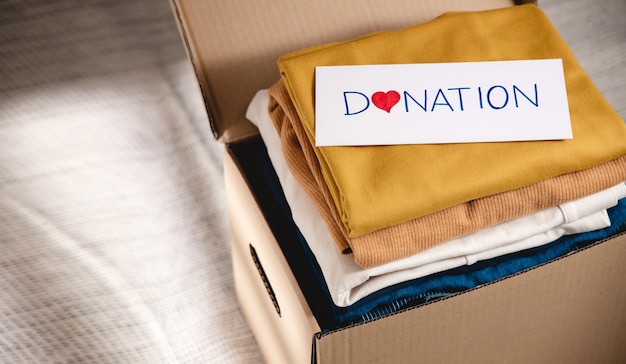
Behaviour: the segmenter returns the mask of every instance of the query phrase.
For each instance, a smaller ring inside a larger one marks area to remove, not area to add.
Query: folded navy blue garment
[[[258,138],[231,146],[254,192],[260,207],[266,218],[322,331],[325,332],[385,316],[406,308],[423,304],[500,280],[559,258],[617,234],[626,230],[626,199],[620,200],[616,206],[608,210],[611,226],[599,230],[562,237],[549,244],[460,267],[390,286],[373,293],[347,307],[338,307],[333,303],[320,268],[306,241],[291,218],[291,212],[283,193],[262,141]]]

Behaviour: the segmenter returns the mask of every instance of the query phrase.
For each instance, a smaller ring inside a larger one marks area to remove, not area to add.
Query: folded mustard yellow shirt
[[[581,170],[626,155],[626,126],[596,88],[547,17],[533,4],[488,11],[447,13],[427,23],[401,30],[375,33],[349,41],[318,46],[285,55],[277,61],[281,75],[312,145],[315,139],[314,71],[316,66],[337,65],[421,63],[562,58],[572,126],[573,140],[551,141],[350,147],[320,147],[314,149],[324,177],[349,236],[355,237],[482,197],[530,185],[552,177]]]

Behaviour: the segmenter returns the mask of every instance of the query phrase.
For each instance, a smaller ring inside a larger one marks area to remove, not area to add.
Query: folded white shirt
[[[603,191],[482,230],[441,244],[412,256],[378,266],[365,269],[356,264],[351,255],[344,255],[337,249],[327,226],[306,194],[290,172],[282,152],[281,142],[268,112],[269,96],[267,90],[261,90],[255,96],[249,106],[246,117],[257,126],[267,148],[269,157],[276,171],[294,220],[316,258],[334,302],[338,306],[345,307],[378,290],[398,283],[484,260],[546,244],[566,235],[596,230],[611,225],[606,210],[616,205],[618,200],[626,196],[626,187],[623,183]]]

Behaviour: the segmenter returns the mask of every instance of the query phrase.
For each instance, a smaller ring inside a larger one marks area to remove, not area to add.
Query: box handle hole
[[[254,247],[249,243],[251,257],[263,282],[267,292],[276,311],[280,318],[281,314],[281,311],[275,294],[261,263]]]

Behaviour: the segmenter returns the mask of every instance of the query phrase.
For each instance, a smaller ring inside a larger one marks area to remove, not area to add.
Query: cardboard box
[[[454,0],[437,2],[399,1],[393,2],[373,1],[364,6],[361,2],[301,1],[212,2],[199,0],[170,0],[198,80],[215,138],[225,144],[225,180],[232,241],[232,258],[237,295],[242,309],[267,363],[406,363],[424,362],[451,363],[626,363],[626,254],[626,235],[617,236],[523,273],[462,293],[407,309],[372,321],[331,330],[323,330],[310,303],[315,301],[302,291],[298,263],[284,241],[291,238],[276,217],[276,203],[254,173],[255,149],[248,146],[259,143],[258,131],[244,118],[246,108],[256,91],[269,86],[280,77],[274,61],[282,54],[308,46],[346,39],[378,30],[401,28],[429,20],[448,10],[477,10],[514,5],[506,0]]]

